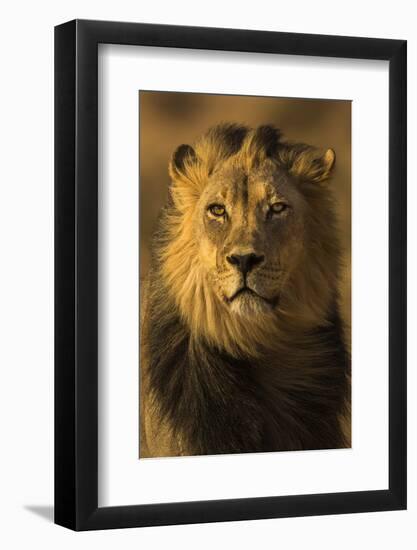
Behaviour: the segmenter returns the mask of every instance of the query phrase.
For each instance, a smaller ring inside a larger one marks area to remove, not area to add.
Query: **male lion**
[[[339,249],[333,202],[328,183],[336,157],[332,149],[322,152],[308,145],[284,142],[279,130],[271,126],[262,126],[256,129],[234,124],[221,124],[208,131],[195,146],[181,145],[174,153],[169,168],[172,181],[168,202],[161,215],[153,244],[153,255],[147,288],[142,290],[141,377],[141,433],[140,456],[147,457],[340,448],[350,446],[350,406],[350,360],[344,345],[338,306]]]

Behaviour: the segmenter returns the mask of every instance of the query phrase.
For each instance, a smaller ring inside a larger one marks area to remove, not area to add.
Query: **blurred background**
[[[332,185],[336,201],[340,235],[345,267],[341,284],[342,314],[350,327],[350,259],[351,237],[351,101],[220,95],[172,92],[139,91],[140,132],[140,276],[145,278],[149,267],[150,243],[160,209],[165,203],[169,186],[168,163],[171,155],[178,145],[185,143],[191,144],[210,127],[221,122],[235,122],[254,127],[264,124],[272,124],[278,127],[289,140],[305,142],[318,147],[335,149],[336,155],[336,165]]]

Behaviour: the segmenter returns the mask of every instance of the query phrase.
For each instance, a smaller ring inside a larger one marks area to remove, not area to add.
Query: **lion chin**
[[[230,306],[230,311],[233,313],[249,319],[256,315],[268,315],[273,311],[275,303],[267,300],[249,288],[241,288],[228,302]]]

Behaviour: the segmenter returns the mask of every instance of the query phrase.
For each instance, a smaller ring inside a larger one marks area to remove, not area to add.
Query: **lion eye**
[[[288,205],[282,202],[275,202],[277,203],[273,203],[270,207],[270,212],[273,214],[280,214],[288,208]]]
[[[219,204],[213,204],[208,207],[209,212],[213,215],[217,217],[221,217],[225,215],[226,211],[224,206]]]

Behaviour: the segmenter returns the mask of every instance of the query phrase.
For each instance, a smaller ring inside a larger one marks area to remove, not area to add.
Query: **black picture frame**
[[[74,20],[55,27],[55,523],[76,530],[85,530],[332,514],[406,509],[406,41],[212,28],[204,28],[96,21]],[[98,352],[97,348],[98,316],[98,45],[103,43],[279,54],[381,60],[389,61],[389,489],[329,494],[316,494],[110,507],[98,507]]]

